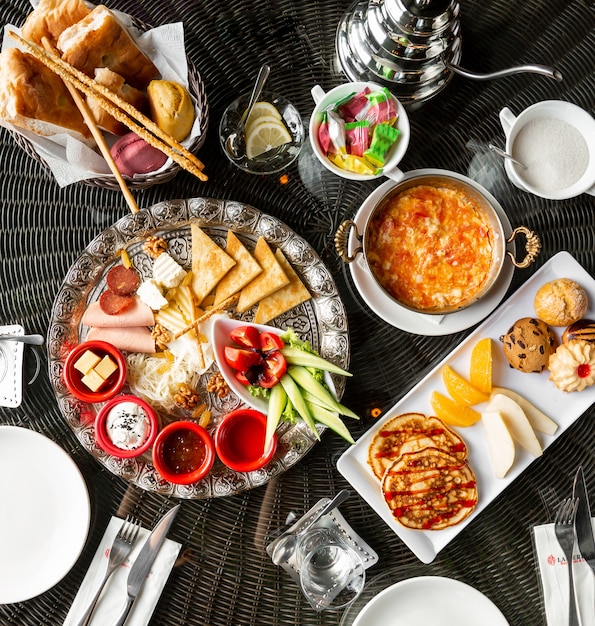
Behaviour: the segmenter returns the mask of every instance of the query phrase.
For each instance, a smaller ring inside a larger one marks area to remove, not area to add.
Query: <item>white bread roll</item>
[[[57,47],[61,51],[63,60],[93,78],[96,68],[105,67],[122,76],[129,85],[141,90],[145,89],[151,80],[159,76],[159,72],[153,63],[138,47],[126,29],[122,26],[113,13],[103,5],[99,5],[83,19],[63,31],[58,40]]]
[[[88,15],[91,10],[86,5],[84,0],[40,0],[39,4],[28,16],[22,28],[22,37],[36,43],[41,44],[44,37],[51,43],[55,45],[60,35],[64,30]]]
[[[16,48],[9,48],[0,53],[0,118],[13,125],[43,136],[50,136],[66,130],[80,139],[90,137],[90,132],[64,83],[61,78],[30,54],[23,52]]]

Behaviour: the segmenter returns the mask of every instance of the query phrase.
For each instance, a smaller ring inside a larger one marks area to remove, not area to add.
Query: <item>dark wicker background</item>
[[[408,334],[384,323],[365,307],[333,250],[332,239],[339,222],[352,215],[378,183],[352,184],[319,169],[307,145],[286,176],[256,177],[234,170],[220,151],[216,130],[223,110],[238,94],[249,90],[263,61],[273,67],[267,87],[291,99],[307,123],[312,107],[310,88],[317,83],[328,89],[344,80],[334,61],[334,29],[351,3],[337,0],[170,0],[111,0],[106,3],[153,25],[184,20],[188,54],[205,82],[210,108],[210,129],[200,153],[210,180],[204,184],[183,171],[171,182],[134,193],[141,207],[167,199],[205,196],[242,201],[277,216],[308,239],[332,269],[347,307],[350,325],[353,379],[343,400],[365,417],[357,436],[369,426],[371,409],[387,409],[469,333],[427,338]],[[440,167],[472,176],[496,195],[514,225],[525,224],[541,236],[544,250],[533,268],[515,271],[512,291],[558,250],[568,249],[593,275],[595,268],[595,199],[587,194],[561,203],[543,200],[517,190],[505,177],[501,161],[486,150],[487,142],[504,145],[497,111],[508,105],[516,115],[528,105],[543,99],[565,99],[593,112],[595,20],[592,0],[462,0],[463,65],[472,70],[489,72],[526,62],[554,65],[565,75],[562,84],[529,73],[483,83],[456,77],[439,96],[409,113],[413,134],[402,168]],[[169,536],[185,545],[183,560],[172,574],[150,624],[227,626],[339,624],[340,614],[313,612],[287,574],[272,564],[264,552],[262,538],[281,525],[290,509],[299,513],[347,484],[336,470],[336,460],[345,448],[340,439],[329,433],[302,462],[266,487],[226,499],[185,503]],[[531,525],[551,521],[555,505],[568,493],[575,468],[582,463],[592,495],[595,491],[593,410],[589,411],[429,565],[422,565],[356,493],[340,509],[348,521],[379,553],[380,561],[369,573],[370,578],[392,569],[393,579],[424,575],[450,576],[474,586],[497,604],[512,626],[543,625],[544,614],[532,544]],[[120,193],[77,184],[61,190],[42,166],[24,153],[3,128],[0,132],[0,323],[22,323],[27,331],[45,333],[55,293],[71,263],[94,236],[128,211]],[[42,432],[65,447],[85,475],[92,499],[92,523],[86,549],[70,573],[55,588],[25,603],[0,606],[0,624],[22,626],[61,625],[112,514],[132,512],[150,527],[173,503],[131,487],[100,466],[82,448],[60,415],[44,368],[38,379],[25,389],[21,408],[0,410],[0,423],[20,425]],[[21,25],[31,8],[27,0],[0,1],[2,22]],[[34,363],[30,355],[25,364],[25,376],[32,374]]]

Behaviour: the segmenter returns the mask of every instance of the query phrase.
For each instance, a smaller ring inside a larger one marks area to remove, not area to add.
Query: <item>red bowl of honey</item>
[[[226,415],[218,426],[215,435],[215,445],[217,454],[222,462],[232,470],[240,472],[250,472],[261,468],[273,459],[277,446],[277,436],[274,436],[267,450],[264,449],[267,416],[262,413],[253,409],[239,409]]]
[[[215,459],[215,448],[213,440],[207,431],[201,426],[193,422],[183,420],[170,423],[164,427],[157,436],[153,448],[153,463],[159,474],[165,479],[173,483],[186,485],[197,482],[206,476],[212,467]]]
[[[125,383],[127,370],[124,355],[115,347],[109,343],[101,341],[89,341],[78,344],[68,355],[65,361],[63,374],[65,383],[70,393],[78,399],[88,403],[99,403],[107,401],[121,391]]]

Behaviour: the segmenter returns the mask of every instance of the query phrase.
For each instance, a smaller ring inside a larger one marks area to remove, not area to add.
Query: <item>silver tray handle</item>
[[[334,241],[337,252],[342,261],[348,264],[354,261],[359,253],[363,253],[363,246],[360,245],[354,250],[353,255],[349,255],[348,250],[348,240],[351,228],[353,228],[357,239],[361,245],[362,237],[358,230],[357,224],[352,220],[346,220],[341,223],[334,237]]]

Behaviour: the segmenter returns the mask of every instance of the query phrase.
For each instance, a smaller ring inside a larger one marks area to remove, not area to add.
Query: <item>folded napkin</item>
[[[127,626],[147,626],[182,545],[167,539],[163,544],[126,622]],[[103,626],[114,623],[124,608],[127,596],[127,580],[130,569],[150,533],[151,532],[141,527],[138,538],[128,559],[113,573],[99,599],[89,626]],[[79,621],[97,590],[107,568],[109,549],[124,520],[114,516],[112,517],[64,623],[64,626],[74,625]]]
[[[543,591],[547,622],[548,626],[560,626],[568,623],[569,590],[568,579],[568,565],[556,538],[553,523],[534,527],[535,547]],[[595,622],[595,575],[575,546],[575,554],[573,558],[573,569],[577,604],[581,626],[593,626]]]
[[[0,346],[0,406],[14,408],[18,407],[21,403],[22,399],[22,368],[24,345],[23,343],[11,341],[4,341]],[[5,326],[0,326],[0,334],[13,335],[24,335],[24,330],[22,325],[7,325]]]

